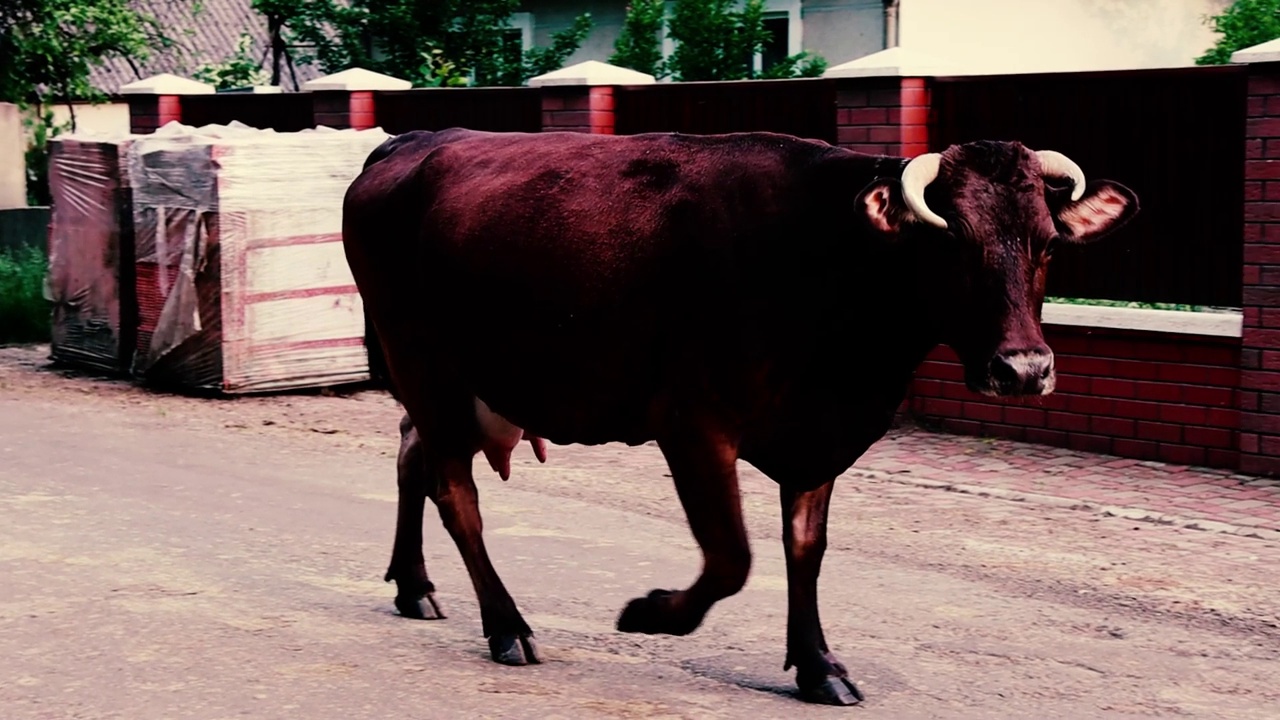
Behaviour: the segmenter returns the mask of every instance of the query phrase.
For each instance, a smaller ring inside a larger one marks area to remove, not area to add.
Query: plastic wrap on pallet
[[[341,245],[342,198],[372,149],[389,136],[382,131],[317,129],[285,134],[235,125],[194,128],[171,124],[132,145],[128,164],[134,204],[139,330],[134,372],[159,383],[240,393],[330,385],[369,379],[362,306]]]
[[[76,133],[55,138],[50,141],[49,178],[52,203],[48,241],[49,265],[46,286],[52,305],[51,360],[113,373],[127,372],[134,347],[133,256],[129,195],[122,159],[135,136]]]

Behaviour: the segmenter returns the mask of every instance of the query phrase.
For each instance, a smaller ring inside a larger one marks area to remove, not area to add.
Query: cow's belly
[[[499,415],[528,432],[558,444],[644,443],[654,438],[653,422],[672,381],[669,361],[652,335],[633,318],[618,318],[607,326],[580,328],[536,320],[536,315],[523,315],[515,324],[487,336],[468,339],[462,365],[472,391]]]
[[[660,404],[661,389],[644,388],[636,379],[640,373],[628,373],[625,368],[614,367],[605,375],[583,365],[572,364],[561,367],[562,373],[546,372],[547,365],[534,361],[523,367],[516,363],[490,363],[471,377],[475,394],[506,420],[532,434],[558,444],[580,444],[591,445],[615,442],[638,444],[654,439],[653,419]],[[569,375],[576,370],[584,370],[580,375]]]

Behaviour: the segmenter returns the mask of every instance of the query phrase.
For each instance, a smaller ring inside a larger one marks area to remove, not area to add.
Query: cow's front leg
[[[827,522],[829,503],[834,480],[812,491],[796,492],[783,487],[781,493],[783,533],[788,581],[787,655],[784,669],[797,668],[796,679],[800,697],[809,702],[833,705],[855,705],[863,700],[862,694],[848,676],[847,670],[828,648],[820,623],[817,598],[817,582],[827,543]]]
[[[624,632],[684,635],[696,629],[712,606],[720,600],[736,593],[745,585],[750,570],[751,556],[743,520],[736,469],[737,449],[735,443],[726,438],[706,433],[686,433],[659,440],[659,445],[665,456],[692,532],[704,555],[704,568],[696,581],[686,591],[654,590],[648,596],[631,600],[617,620],[617,629]]]

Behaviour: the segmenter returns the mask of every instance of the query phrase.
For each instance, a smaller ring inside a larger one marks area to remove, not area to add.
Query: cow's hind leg
[[[750,570],[751,556],[741,510],[740,492],[736,472],[737,447],[726,439],[699,433],[674,436],[659,441],[694,536],[704,553],[704,566],[701,574],[688,589],[679,591],[655,590],[645,597],[631,600],[617,620],[617,629],[624,632],[683,635],[695,630],[715,603],[738,592],[745,584]]]
[[[422,549],[423,542],[422,531],[426,496],[435,489],[427,487],[430,479],[420,437],[406,414],[400,422],[401,444],[397,461],[398,506],[396,531],[391,560],[384,579],[388,582],[395,581],[397,588],[395,607],[403,617],[416,619],[442,619],[446,617],[434,596],[435,588],[427,575]]]
[[[490,561],[482,535],[483,527],[478,505],[478,493],[472,473],[472,460],[478,449],[477,445],[468,452],[443,454],[438,461],[428,464],[438,479],[435,493],[430,495],[437,507],[444,526],[458,547],[473,584],[480,606],[483,632],[488,641],[491,657],[496,662],[509,665],[523,665],[540,662],[532,633]]]
[[[862,701],[863,696],[848,676],[847,670],[830,651],[826,643],[819,619],[817,596],[817,582],[827,542],[827,522],[829,503],[834,480],[812,491],[798,492],[782,488],[781,493],[783,532],[788,580],[788,612],[786,670],[795,665],[797,672],[796,679],[800,697],[809,702],[834,705],[852,705]]]

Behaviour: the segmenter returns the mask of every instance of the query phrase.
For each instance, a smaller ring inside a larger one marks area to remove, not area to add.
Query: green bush
[[[38,248],[26,247],[15,250],[0,249],[0,344],[11,343],[41,342],[49,340],[51,319],[50,306],[43,294],[43,286],[47,265],[45,258]]]

